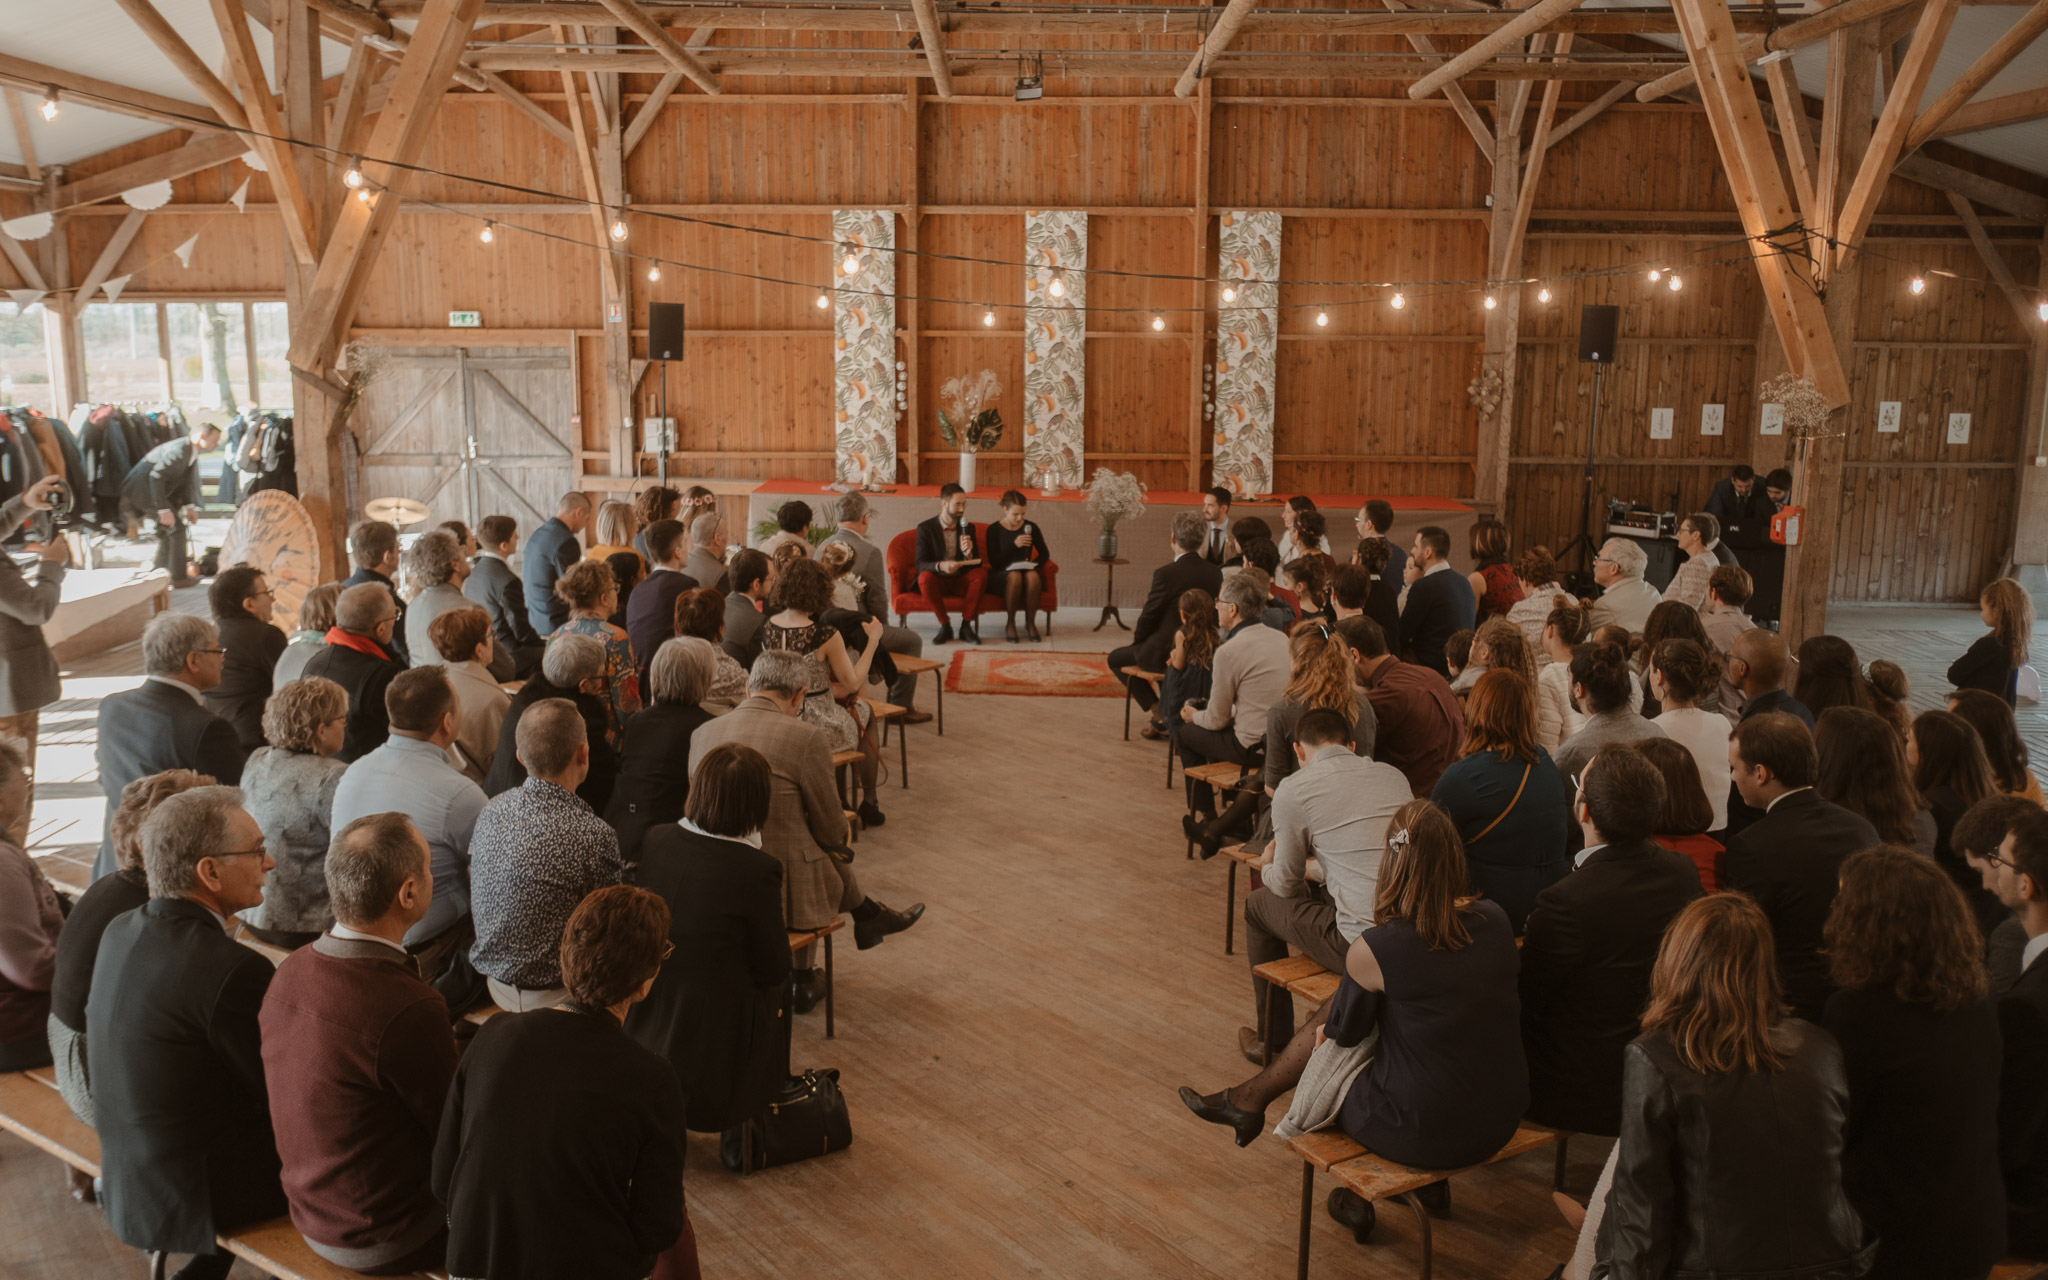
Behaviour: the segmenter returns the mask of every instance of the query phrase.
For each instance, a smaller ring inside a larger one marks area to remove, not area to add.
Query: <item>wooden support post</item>
[[[309,266],[320,261],[314,215],[297,166],[287,127],[279,112],[260,63],[246,14],[235,0],[212,0],[213,10],[254,136],[247,142],[265,160],[267,176],[284,222],[289,249],[298,261]]]
[[[166,405],[175,402],[175,385],[173,359],[169,329],[168,304],[159,301],[155,306],[159,370],[163,400]]]
[[[2029,378],[2020,420],[2018,504],[2016,510],[2012,556],[2015,576],[2033,593],[2038,604],[2048,603],[2048,328],[2036,322],[2031,330],[2034,339],[2029,355]],[[2037,291],[2048,291],[2048,235],[2041,242]]]
[[[1500,377],[1500,396],[1492,419],[1481,419],[1477,425],[1474,482],[1475,505],[1485,514],[1499,516],[1506,504],[1515,402],[1521,288],[1502,286],[1503,279],[1520,273],[1519,243],[1513,228],[1521,198],[1522,170],[1508,159],[1520,156],[1520,108],[1512,102],[1496,106],[1496,146],[1499,159],[1493,166],[1487,254],[1489,289],[1498,304],[1484,313],[1484,339],[1480,369],[1481,377]]]
[[[87,385],[83,364],[82,337],[78,319],[83,307],[71,291],[72,281],[67,214],[58,212],[53,230],[36,244],[41,272],[53,292],[45,300],[44,329],[53,398],[59,417],[66,416],[75,405],[86,399]],[[57,195],[62,185],[62,165],[45,165],[42,209],[59,209]]]
[[[244,325],[244,349],[248,396],[247,407],[253,413],[260,405],[261,395],[255,324],[254,302],[244,301],[241,306]]]
[[[898,322],[903,331],[907,384],[907,406],[898,439],[899,458],[911,485],[920,484],[921,462],[923,311],[919,298],[922,282],[921,261],[917,254],[922,224],[921,140],[921,81],[910,77],[905,85],[906,133],[902,153],[905,172],[899,177],[898,188],[904,207],[899,245],[914,252],[896,255],[896,290],[900,298]]]
[[[644,138],[655,122],[661,110],[683,78],[680,72],[672,71],[664,75],[633,117],[626,130],[625,151],[628,158]]]
[[[1202,459],[1212,428],[1202,413],[1205,398],[1204,375],[1211,326],[1208,305],[1210,277],[1216,272],[1215,259],[1210,256],[1210,163],[1213,105],[1212,81],[1204,77],[1194,105],[1195,143],[1195,189],[1191,220],[1191,255],[1189,301],[1189,408],[1187,490],[1201,491]]]
[[[604,257],[612,293],[607,297],[604,330],[604,371],[611,416],[608,423],[614,476],[637,474],[637,389],[647,364],[632,359],[635,275],[634,264],[625,247],[602,237],[598,244],[611,247]],[[590,149],[601,199],[622,216],[629,198],[624,186],[624,131],[619,115],[618,73],[601,73],[596,79],[590,101],[598,130]],[[591,33],[590,40],[596,44],[617,42],[616,27]],[[615,303],[619,320],[610,319]]]
[[[609,222],[612,217],[623,217],[623,208],[609,205],[604,194],[588,127],[585,122],[576,81],[573,72],[561,71],[559,75],[569,116],[573,150],[576,154],[586,199],[591,202],[589,213],[594,229],[594,242],[600,253],[603,275],[603,297],[606,304],[621,298],[620,266],[609,249]],[[557,25],[557,40],[564,39],[567,34]],[[615,428],[618,420],[614,415],[609,421]]]
[[[1916,109],[1961,0],[1925,0],[1910,47],[1900,65],[1851,186],[1841,204],[1835,232],[1835,261],[1839,266],[1859,244],[1901,153]]]
[[[1533,209],[1542,168],[1550,143],[1550,134],[1563,84],[1562,80],[1552,80],[1545,83],[1544,94],[1528,148],[1525,170],[1519,181],[1518,197],[1505,243],[1498,250],[1500,268],[1495,278],[1505,281],[1521,275],[1520,266],[1527,225]],[[1558,34],[1554,53],[1559,56],[1568,53],[1573,37],[1571,32]]]
[[[1796,201],[1804,224],[1810,229],[1818,229],[1826,219],[1816,195],[1816,172],[1818,168],[1818,154],[1793,63],[1788,57],[1766,64],[1766,75]]]

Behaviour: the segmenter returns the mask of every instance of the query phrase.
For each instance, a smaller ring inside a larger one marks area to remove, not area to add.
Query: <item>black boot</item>
[[[814,968],[800,971],[792,975],[792,1009],[797,1015],[805,1014],[813,1010],[823,999],[825,990],[822,970]]]
[[[884,907],[870,899],[854,912],[857,950],[866,950],[878,945],[888,936],[909,929],[925,912],[925,904],[919,903],[901,911]],[[863,918],[864,908],[873,908]]]
[[[1329,1215],[1333,1220],[1350,1229],[1357,1244],[1367,1244],[1376,1223],[1376,1210],[1372,1203],[1348,1188],[1339,1187],[1332,1190],[1326,1202]]]

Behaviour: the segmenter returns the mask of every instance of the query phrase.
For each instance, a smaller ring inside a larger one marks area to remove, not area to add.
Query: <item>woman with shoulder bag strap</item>
[[[1467,737],[1463,757],[1443,774],[1430,798],[1452,818],[1465,840],[1472,890],[1502,906],[1518,935],[1537,894],[1569,871],[1570,798],[1549,754],[1537,743],[1535,699],[1529,683],[1515,671],[1496,669],[1481,676],[1466,704]]]

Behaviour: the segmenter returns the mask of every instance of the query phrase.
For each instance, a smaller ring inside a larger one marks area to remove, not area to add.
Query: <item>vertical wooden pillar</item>
[[[1195,162],[1191,235],[1192,266],[1188,316],[1189,406],[1187,489],[1201,491],[1202,459],[1212,429],[1203,416],[1204,370],[1210,324],[1208,279],[1215,271],[1215,261],[1210,256],[1210,159],[1212,128],[1212,81],[1204,76],[1194,97]]]
[[[242,305],[244,324],[245,363],[247,376],[248,406],[252,412],[262,407],[260,403],[261,395],[257,353],[257,340],[254,330],[255,313],[253,303],[245,301]]]
[[[58,212],[51,232],[37,243],[38,266],[53,291],[44,300],[44,332],[53,398],[59,417],[67,416],[73,407],[86,399],[88,389],[83,362],[82,337],[78,321],[84,304],[70,293],[74,282],[68,240],[68,215]],[[44,193],[41,207],[54,210],[58,207],[57,192],[62,183],[62,166],[44,166]]]
[[[2036,330],[2029,356],[2029,377],[2020,422],[2018,493],[2012,555],[2013,572],[2041,602],[2048,602],[2048,325]],[[2048,235],[2041,244],[2037,287],[2048,290]]]
[[[155,307],[159,367],[164,403],[169,404],[175,400],[175,386],[171,344],[168,328],[168,303],[158,302]]]
[[[1519,137],[1519,109],[1495,110],[1495,154],[1492,158],[1492,202],[1487,251],[1489,290],[1498,301],[1495,308],[1485,313],[1481,377],[1498,374],[1500,381],[1498,407],[1491,421],[1482,417],[1477,424],[1475,480],[1475,504],[1483,514],[1499,516],[1505,506],[1515,405],[1519,311],[1522,289],[1504,282],[1521,275],[1520,239],[1514,235],[1516,210],[1520,196]],[[1517,92],[1507,82],[1496,81],[1496,97]]]
[[[901,152],[904,169],[898,180],[899,199],[903,202],[899,247],[913,252],[896,255],[896,287],[899,299],[897,311],[907,376],[907,403],[898,432],[898,449],[910,486],[921,483],[921,429],[923,406],[921,375],[922,336],[921,263],[917,254],[922,220],[921,179],[921,78],[911,77],[905,90],[906,132]]]
[[[634,296],[635,263],[623,247],[610,252],[618,294],[605,297],[604,362],[609,450],[612,475],[637,475],[637,380],[633,377],[632,332],[635,317]],[[617,216],[623,217],[629,200],[624,178],[624,130],[619,115],[620,90],[617,72],[593,74],[589,96],[596,129],[591,139],[602,198]],[[618,37],[615,26],[591,29],[584,37],[594,43],[614,43]],[[610,320],[615,302],[619,320]]]

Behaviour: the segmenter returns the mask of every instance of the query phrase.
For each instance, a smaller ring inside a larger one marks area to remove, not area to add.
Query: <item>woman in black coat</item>
[[[1943,869],[1903,846],[1881,846],[1855,853],[1846,860],[1824,938],[1837,991],[1827,1001],[1824,1021],[1841,1046],[1849,1087],[1849,1112],[1842,1158],[1844,1187],[1859,1212],[1881,1237],[1872,1278],[1883,1280],[1981,1280],[2005,1249],[2004,1190],[1999,1171],[1998,1090],[2003,1051],[1974,915]]]
[[[273,689],[272,678],[275,665],[289,642],[284,633],[270,622],[275,598],[263,573],[244,564],[221,570],[209,590],[209,605],[217,623],[221,646],[226,650],[220,684],[201,695],[207,708],[233,725],[244,754],[267,745],[261,722],[264,706]]]
[[[711,687],[717,652],[709,642],[694,638],[674,638],[661,643],[650,664],[649,680],[652,702],[627,722],[616,782],[603,816],[618,834],[621,855],[629,862],[635,860],[646,832],[658,825],[673,823],[683,815],[689,784],[690,741],[695,729],[714,718],[699,705]]]
[[[628,1018],[627,1030],[645,1047],[667,1058],[680,1076],[688,1103],[687,1128],[700,1132],[721,1132],[761,1113],[788,1073],[787,1020],[784,999],[793,965],[783,918],[782,865],[759,847],[759,831],[766,822],[772,783],[770,766],[757,750],[737,743],[711,749],[698,765],[683,821],[650,830],[642,847],[637,881],[670,903],[672,955],[645,1001]]]

